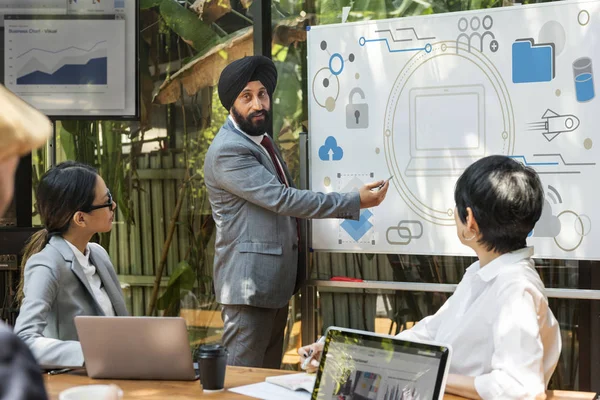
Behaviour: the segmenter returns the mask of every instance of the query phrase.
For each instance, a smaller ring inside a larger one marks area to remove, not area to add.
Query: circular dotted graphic
[[[355,54],[350,53],[346,61],[340,53],[330,53],[328,49],[328,42],[324,40],[320,42],[320,49],[328,53],[329,57],[327,66],[319,69],[313,77],[312,84],[312,95],[316,104],[330,112],[335,110],[340,90],[340,82],[338,76],[343,72],[347,62],[353,63],[356,59]],[[360,78],[357,72],[355,78]]]
[[[312,86],[312,93],[316,103],[321,107],[326,109],[331,112],[335,109],[340,89],[339,78],[335,75],[331,74],[328,67],[324,67],[317,71],[313,79]]]

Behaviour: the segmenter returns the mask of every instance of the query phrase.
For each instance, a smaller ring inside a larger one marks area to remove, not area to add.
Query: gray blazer
[[[76,366],[83,365],[84,361],[74,322],[74,316],[85,315],[100,316],[105,314],[95,298],[82,268],[71,249],[61,236],[53,236],[42,251],[32,256],[26,263],[24,274],[24,298],[15,326],[15,332],[29,347],[40,365],[65,366]],[[108,254],[100,245],[89,242],[90,260],[95,267],[117,316],[128,315],[118,280]]]
[[[325,194],[284,186],[278,179],[275,167],[270,157],[253,141],[235,128],[234,124],[228,119],[211,144],[206,155],[204,167],[205,181],[216,226],[216,236],[214,266],[214,284],[218,303],[229,305],[246,305],[268,308],[280,308],[286,304],[293,294],[298,265],[298,243],[296,218],[340,218],[359,219],[360,199],[358,192],[345,194],[333,193]],[[278,154],[288,181],[293,182],[283,158]]]

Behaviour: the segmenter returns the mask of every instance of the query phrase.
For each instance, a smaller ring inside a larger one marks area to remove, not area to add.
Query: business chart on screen
[[[594,93],[600,67],[600,0],[559,2],[385,20],[308,27],[309,148],[310,184],[312,190],[325,192],[358,190],[365,183],[392,177],[387,199],[378,207],[362,210],[358,221],[320,220],[312,221],[312,247],[316,250],[357,252],[458,255],[473,255],[471,250],[461,244],[456,235],[454,191],[456,180],[468,165],[488,155],[503,154],[538,171],[546,193],[542,216],[527,239],[538,257],[566,259],[600,259],[600,228],[594,225],[600,218],[597,197],[599,148],[600,104]]]
[[[136,0],[86,1],[67,0],[46,2],[26,0],[28,7],[16,2],[1,1],[0,11],[3,15],[4,55],[4,85],[23,99],[49,116],[124,117],[135,117],[138,111],[137,78],[137,46],[136,41],[137,9]]]

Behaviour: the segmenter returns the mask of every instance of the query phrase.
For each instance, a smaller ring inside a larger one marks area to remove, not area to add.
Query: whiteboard
[[[595,226],[600,220],[596,197],[600,183],[597,164],[599,147],[600,105],[595,96],[596,71],[600,71],[599,25],[600,1],[571,1],[365,22],[308,27],[309,145],[310,186],[312,190],[326,192],[356,190],[365,183],[394,176],[387,198],[379,207],[362,210],[360,221],[314,220],[312,226],[312,249],[328,251],[455,255],[473,255],[471,250],[461,244],[456,235],[453,194],[456,180],[469,164],[487,155],[504,154],[535,169],[540,176],[546,193],[543,214],[528,240],[539,257],[566,259],[600,259],[600,229]]]

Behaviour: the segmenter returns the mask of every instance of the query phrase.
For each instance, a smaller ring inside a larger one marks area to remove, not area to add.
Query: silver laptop
[[[159,317],[116,317],[94,316],[77,316],[74,321],[83,351],[85,366],[88,376],[92,378],[127,379],[160,380],[196,380],[185,320],[181,318]]]
[[[428,344],[405,341],[391,336],[336,327],[331,327],[327,330],[325,345],[311,399],[331,399],[346,398],[356,400],[385,399],[399,399],[442,400],[450,363],[451,353],[450,347],[437,344]]]

